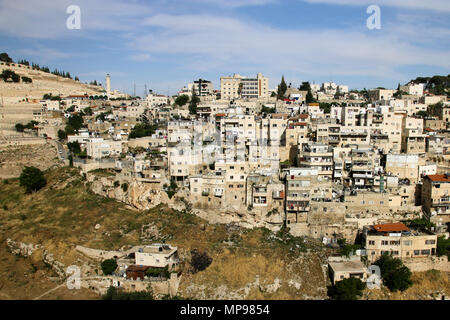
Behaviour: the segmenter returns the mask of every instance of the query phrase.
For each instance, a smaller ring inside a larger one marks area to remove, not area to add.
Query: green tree
[[[302,82],[301,87],[300,85],[299,90],[306,91],[307,91],[307,94],[305,100],[306,103],[311,103],[315,102],[315,100],[312,94],[311,87],[309,82]]]
[[[83,126],[84,121],[82,116],[75,114],[77,115],[71,115],[68,119],[68,120],[67,124],[72,128],[77,131]]]
[[[61,140],[63,140],[67,138],[67,136],[66,132],[62,130],[58,130],[57,135],[58,133],[58,138]]]
[[[204,270],[212,263],[213,259],[211,257],[210,258],[206,252],[201,252],[196,249],[192,249],[194,250],[191,250],[191,269],[192,273],[196,273]]]
[[[32,79],[28,77],[24,76],[20,77],[22,78],[22,82],[27,83],[32,83]]]
[[[76,155],[80,153],[81,153],[81,147],[79,142],[78,141],[74,141],[74,142],[67,143],[68,149],[73,153]]]
[[[71,153],[68,158],[69,160],[69,166],[72,167],[73,167],[73,156]]]
[[[103,301],[104,300],[154,300],[153,295],[151,291],[126,292],[120,291],[116,288],[112,286],[110,286],[107,291],[106,294],[102,296]]]
[[[117,268],[117,263],[115,259],[109,259],[102,261],[101,266],[104,275],[111,275]]]
[[[384,285],[388,287],[390,291],[395,292],[399,290],[404,291],[409,288],[412,284],[411,278],[411,272],[408,267],[404,266],[402,261],[398,258],[393,258],[390,254],[384,253],[374,264],[379,266],[381,271],[381,276],[383,280]]]
[[[73,135],[75,134],[75,130],[69,125],[66,125],[65,130],[64,130],[67,136],[68,135]]]
[[[325,114],[329,114],[331,112],[331,108],[332,104],[330,103],[323,102],[319,103],[319,108],[323,110]]]
[[[146,123],[137,123],[131,131],[129,135],[129,139],[132,139],[144,137],[153,135],[156,131],[157,126]]]
[[[89,116],[92,116],[93,114],[92,108],[90,107],[85,108],[83,109],[83,113]]]
[[[34,192],[39,190],[45,186],[47,182],[42,171],[37,168],[33,167],[25,167],[22,172],[19,179],[20,183],[20,186],[25,187],[26,193],[29,193]]]
[[[421,111],[416,112],[415,116],[416,114],[416,116],[421,118],[425,118],[429,116],[428,112],[426,111],[421,110]]]
[[[333,300],[357,300],[360,295],[361,297],[362,293],[366,286],[367,285],[358,278],[350,277],[337,282],[336,282],[334,286],[328,286],[328,290],[327,292],[329,297]]]
[[[197,106],[200,101],[200,100],[197,96],[196,92],[195,91],[193,87],[191,100],[189,106],[189,113],[193,115],[197,114]]]
[[[13,82],[15,83],[19,83],[20,81],[20,76],[18,74],[14,73],[13,73],[11,77]]]
[[[284,78],[284,74],[280,83],[278,86],[277,95],[277,99],[279,100],[284,98],[287,90],[287,85]]]
[[[106,112],[102,112],[98,115],[96,116],[96,120],[100,120],[104,122],[106,120],[106,116],[110,115],[111,113],[112,115],[112,111],[108,111]]]
[[[182,106],[189,102],[189,96],[184,94],[179,96],[175,99],[175,104],[179,106]]]
[[[1,77],[5,82],[9,80],[10,79],[14,82],[19,82],[20,80],[20,76],[13,71],[8,69],[4,69],[0,75],[0,79]]]
[[[25,126],[23,124],[19,123],[18,122],[15,126],[16,131],[19,132],[24,132]]]
[[[436,252],[438,256],[440,256],[447,255],[450,260],[450,238],[446,240],[444,236],[439,236],[437,239],[437,248]]]
[[[13,61],[9,56],[7,53],[0,53],[0,61],[8,63],[13,63]]]
[[[240,82],[238,88],[238,94],[240,98],[242,98],[243,84],[244,83]]]

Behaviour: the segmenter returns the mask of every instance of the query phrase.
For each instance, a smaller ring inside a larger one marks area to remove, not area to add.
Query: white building
[[[256,99],[269,97],[269,79],[265,77],[260,73],[258,73],[256,78],[250,78],[244,77],[238,74],[234,74],[233,76],[221,77],[221,98],[227,100],[242,98]]]
[[[87,155],[94,159],[98,159],[105,158],[111,156],[119,156],[122,151],[122,147],[123,141],[104,140],[103,138],[90,138],[87,143]]]
[[[138,265],[160,268],[170,267],[169,268],[178,263],[178,254],[177,247],[173,247],[169,245],[165,244],[155,244],[147,246],[140,248],[135,253],[135,264]]]

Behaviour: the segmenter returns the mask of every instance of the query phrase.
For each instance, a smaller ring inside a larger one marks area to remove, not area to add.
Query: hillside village
[[[350,90],[348,86],[331,82],[320,84],[304,82],[298,89],[282,80],[277,89],[269,88],[269,79],[260,73],[254,76],[229,75],[221,77],[217,90],[211,81],[199,79],[182,87],[177,95],[167,96],[149,90],[145,97],[134,97],[112,90],[114,80],[106,74],[105,87],[91,85],[34,70],[30,66],[0,62],[0,72],[9,69],[33,81],[0,81],[1,102],[0,113],[2,150],[21,148],[52,149],[41,156],[47,167],[74,167],[87,182],[92,193],[119,201],[138,211],[152,210],[164,205],[181,212],[189,212],[211,224],[233,225],[248,229],[263,228],[275,233],[286,231],[290,237],[306,239],[328,249],[345,248],[350,252],[328,257],[323,276],[334,284],[347,278],[366,280],[371,276],[370,266],[386,253],[398,258],[413,272],[436,270],[449,273],[448,246],[442,250],[439,245],[449,239],[450,207],[450,77],[418,78],[393,89]],[[108,275],[90,280],[86,286],[102,294],[111,286],[129,291],[142,291],[149,288],[164,295],[177,296],[183,275],[179,251],[184,249],[169,242],[155,242],[124,248],[93,248],[77,245],[78,252],[99,261],[114,260],[116,268]],[[4,180],[21,174],[12,164],[17,158],[9,158],[1,152],[0,173]],[[10,239],[8,247],[19,252],[21,245]],[[278,285],[276,281],[265,291],[274,293]],[[35,150],[19,168],[31,162]]]

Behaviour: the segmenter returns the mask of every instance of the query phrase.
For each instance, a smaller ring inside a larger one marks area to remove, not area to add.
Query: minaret
[[[106,77],[106,88],[107,96],[110,96],[111,88],[111,79],[109,74],[107,74]]]

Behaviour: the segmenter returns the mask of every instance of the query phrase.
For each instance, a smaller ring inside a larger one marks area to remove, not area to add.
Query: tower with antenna
[[[144,94],[143,99],[146,99],[148,93],[147,88],[147,84],[145,84]]]

